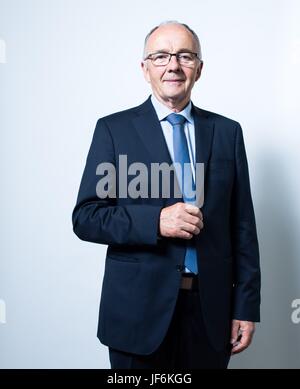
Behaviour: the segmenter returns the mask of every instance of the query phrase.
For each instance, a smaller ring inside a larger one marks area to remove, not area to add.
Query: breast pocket
[[[207,170],[207,177],[208,179],[217,180],[230,180],[233,178],[234,174],[234,164],[232,160],[211,160],[208,165]]]
[[[136,264],[140,262],[141,261],[137,258],[129,256],[127,256],[119,254],[108,254],[107,256],[107,260],[110,261],[110,260],[113,261],[129,263],[136,263]]]

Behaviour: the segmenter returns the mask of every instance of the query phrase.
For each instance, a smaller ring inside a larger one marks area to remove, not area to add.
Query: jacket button
[[[184,266],[182,265],[176,265],[176,269],[178,272],[182,272],[184,270]]]

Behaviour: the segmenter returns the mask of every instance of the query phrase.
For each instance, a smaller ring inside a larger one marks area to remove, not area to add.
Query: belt
[[[180,289],[191,290],[197,290],[198,288],[198,280],[196,275],[192,273],[182,273],[181,283],[180,285]]]

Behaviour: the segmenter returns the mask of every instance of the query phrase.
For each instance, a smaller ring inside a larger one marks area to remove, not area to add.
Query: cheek
[[[151,78],[152,82],[158,85],[158,84],[162,84],[163,72],[154,72],[156,73],[152,74]]]
[[[187,74],[186,75],[186,82],[190,85],[194,83],[196,79],[197,73],[195,72],[191,72]]]

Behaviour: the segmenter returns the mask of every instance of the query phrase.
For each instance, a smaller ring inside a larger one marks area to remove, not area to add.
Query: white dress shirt
[[[161,125],[162,129],[173,164],[174,162],[173,135],[173,128],[171,124],[166,120],[166,117],[174,112],[166,106],[159,102],[157,98],[152,94],[151,100]],[[191,163],[192,173],[195,181],[195,132],[194,121],[191,112],[192,105],[190,101],[186,107],[181,111],[177,113],[185,117],[186,121],[184,127],[186,137],[189,151],[189,155]],[[185,267],[185,272],[190,273],[189,269]]]
[[[151,97],[151,101],[157,114],[159,120],[161,125],[162,129],[173,164],[174,162],[173,135],[173,128],[171,124],[166,120],[166,117],[174,112],[166,106],[159,102],[157,98],[153,94]],[[189,155],[191,163],[192,173],[195,181],[195,132],[194,121],[191,112],[192,105],[190,101],[186,107],[181,111],[177,113],[185,117],[186,121],[184,127],[186,137],[189,151]]]

